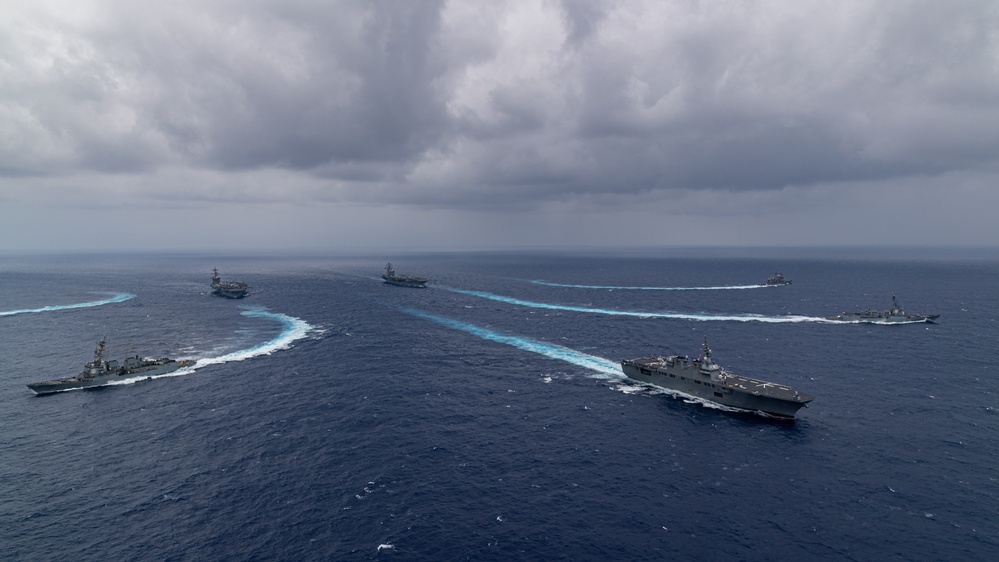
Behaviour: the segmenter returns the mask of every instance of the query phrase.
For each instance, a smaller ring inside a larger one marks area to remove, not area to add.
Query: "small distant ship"
[[[792,280],[786,279],[781,273],[775,273],[764,282],[763,285],[768,286],[780,286],[792,284]]]
[[[144,376],[148,378],[169,373],[195,364],[194,360],[173,360],[168,358],[156,359],[145,359],[135,356],[125,358],[122,362],[104,359],[106,342],[102,339],[97,345],[93,360],[85,364],[82,372],[76,376],[28,384],[28,388],[39,395],[69,390],[102,386],[112,381]]]
[[[711,351],[705,338],[701,357],[691,361],[687,356],[671,355],[665,358],[659,357],[641,358],[622,361],[622,369],[626,376],[634,380],[677,391],[723,405],[740,409],[760,412],[783,419],[793,419],[798,410],[814,399],[814,397],[780,384],[768,382],[730,373],[713,361]]]
[[[933,323],[939,316],[939,314],[928,315],[914,314],[907,313],[898,303],[895,295],[892,295],[892,304],[890,309],[886,310],[879,310],[873,307],[861,312],[845,312],[839,315],[825,317],[829,320],[848,322],[875,323],[916,323],[920,322]]]
[[[399,286],[408,287],[421,288],[425,287],[428,280],[426,277],[411,275],[401,275],[396,273],[391,263],[387,263],[385,271],[382,277],[386,283]]]
[[[211,284],[213,294],[227,298],[234,299],[242,298],[248,295],[249,284],[237,281],[227,281],[223,282],[219,276],[217,268],[213,268],[213,274]]]

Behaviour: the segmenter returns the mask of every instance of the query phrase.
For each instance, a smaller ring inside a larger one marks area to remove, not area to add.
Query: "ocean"
[[[669,560],[987,560],[999,553],[999,320],[999,259],[992,255],[845,250],[824,252],[707,250],[435,253],[382,256],[0,255],[0,521],[0,558],[7,560]],[[729,371],[792,386],[817,398],[792,423],[730,410],[625,380],[620,360],[673,353],[697,356],[706,337],[718,362]],[[132,355],[196,359],[196,366],[154,379],[35,397],[25,384],[78,373],[103,337],[114,359]],[[896,325],[829,323],[824,316],[889,306],[893,294],[909,312],[941,315],[937,322]],[[252,295],[239,301],[214,297],[208,287],[213,266],[224,279],[249,282]],[[388,261],[400,272],[430,277],[428,289],[387,286],[379,277]],[[756,286],[777,270],[794,282],[781,288]]]

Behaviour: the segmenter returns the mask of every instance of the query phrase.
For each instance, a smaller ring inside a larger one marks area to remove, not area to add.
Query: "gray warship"
[[[249,287],[247,283],[236,281],[227,281],[223,282],[219,276],[217,268],[213,268],[213,274],[211,282],[212,294],[232,299],[238,299],[247,296]]]
[[[151,377],[169,373],[195,364],[194,360],[173,360],[168,358],[156,359],[144,359],[137,356],[127,357],[120,363],[116,360],[105,360],[104,355],[106,342],[102,339],[97,345],[93,360],[85,364],[82,372],[75,376],[28,384],[28,388],[39,395],[69,390],[103,386],[112,381],[144,376]]]
[[[385,273],[381,276],[386,283],[399,286],[408,287],[421,288],[425,287],[428,280],[426,277],[411,275],[400,275],[395,272],[391,262],[386,265]]]
[[[892,295],[892,304],[890,309],[886,310],[879,310],[875,308],[870,308],[861,312],[845,312],[839,315],[825,317],[828,320],[847,322],[868,323],[933,323],[939,316],[939,314],[928,315],[914,314],[907,313],[898,303],[895,295]]]
[[[767,286],[779,286],[788,285],[792,283],[792,281],[786,278],[780,273],[776,273],[767,279],[762,285]]]
[[[761,412],[781,419],[793,419],[798,410],[814,399],[811,395],[805,394],[786,386],[729,373],[711,359],[711,351],[705,338],[700,359],[691,360],[686,356],[672,355],[665,358],[659,357],[641,358],[622,361],[622,369],[626,376],[634,380],[677,391],[723,405],[745,410]]]

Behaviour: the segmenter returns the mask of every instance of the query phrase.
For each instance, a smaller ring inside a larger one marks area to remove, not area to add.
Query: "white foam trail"
[[[108,298],[96,301],[92,301],[65,305],[51,305],[33,309],[26,309],[7,311],[0,311],[0,316],[11,316],[21,314],[36,313],[93,307],[109,304],[123,302],[135,298],[134,294],[122,292],[97,292],[94,294],[103,294],[110,295]]]
[[[429,320],[449,328],[456,329],[479,337],[483,339],[504,344],[583,367],[604,375],[602,378],[624,378],[620,365],[616,362],[570,349],[556,344],[552,344],[520,336],[507,335],[472,324],[407,308],[404,312]]]
[[[547,286],[558,287],[586,289],[621,290],[646,290],[669,291],[685,291],[708,290],[739,290],[763,288],[769,287],[767,285],[759,284],[749,285],[727,286],[693,287],[672,287],[650,286],[614,286],[592,285],[563,284],[559,283],[549,282],[542,280],[532,280],[531,283]]]
[[[163,378],[189,375],[204,366],[244,360],[289,348],[296,341],[302,339],[315,329],[312,325],[298,318],[279,313],[269,312],[262,308],[253,308],[240,313],[245,316],[275,320],[283,324],[284,328],[275,338],[246,349],[229,353],[222,356],[198,359],[194,365],[169,373],[152,377],[139,376],[134,378],[109,382],[106,386],[129,384],[153,378]]]
[[[303,320],[283,314],[269,312],[264,309],[253,308],[242,312],[243,316],[272,319],[281,322],[284,326],[284,330],[274,338],[250,348],[211,358],[200,359],[192,369],[196,369],[208,365],[239,361],[262,355],[267,355],[276,351],[289,348],[293,342],[305,337],[315,328]]]
[[[590,308],[586,307],[535,302],[478,291],[472,291],[439,286],[445,290],[525,307],[533,308],[623,316],[646,318],[663,318],[705,321],[731,321],[748,322],[752,321],[768,323],[797,323],[806,322],[829,323],[841,323],[823,318],[797,315],[777,316],[766,316],[749,314],[739,315],[721,315],[663,312],[648,312]]]

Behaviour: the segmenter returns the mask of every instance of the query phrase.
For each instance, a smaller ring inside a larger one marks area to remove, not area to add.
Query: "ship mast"
[[[699,370],[704,374],[709,375],[713,380],[718,381],[722,380],[722,368],[711,359],[711,350],[708,345],[706,336],[705,335],[702,347],[703,358],[700,364]]]
[[[105,338],[101,338],[103,339],[99,341],[95,350],[93,362],[96,363],[100,363],[103,358],[103,354],[105,347],[106,343]]]
[[[98,343],[94,353],[93,361],[85,366],[85,375],[89,375],[91,377],[95,376],[100,373],[103,368],[103,355],[105,350],[106,338],[102,338]]]

